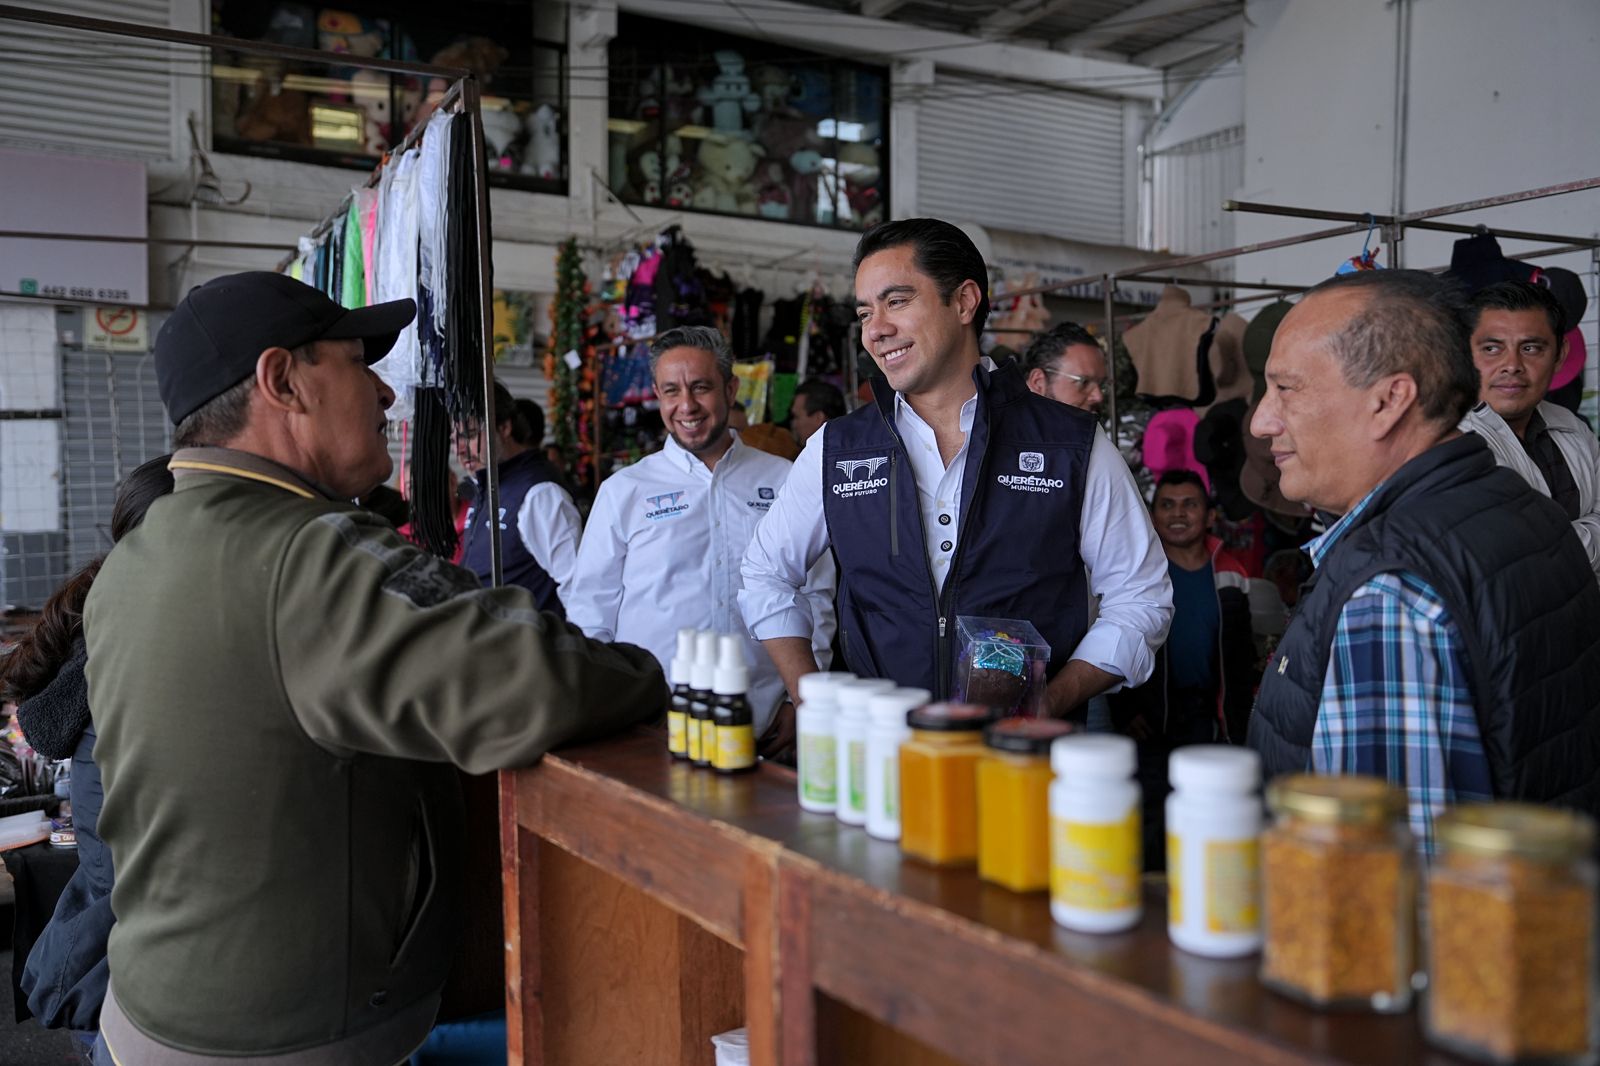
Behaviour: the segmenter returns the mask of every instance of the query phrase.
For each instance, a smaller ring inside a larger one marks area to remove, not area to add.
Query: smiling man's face
[[[970,374],[969,364],[961,357],[973,342],[973,321],[980,295],[975,281],[962,282],[946,301],[940,294],[936,281],[916,266],[914,246],[908,244],[888,248],[868,256],[857,270],[855,284],[858,317],[862,324],[862,343],[896,391],[912,397],[945,385],[952,377]]]
[[[1518,436],[1522,436],[1537,406],[1545,397],[1563,354],[1561,341],[1556,336],[1544,311],[1537,308],[1513,311],[1486,307],[1480,313],[1471,338],[1473,357],[1481,378],[1480,399],[1502,417]]]

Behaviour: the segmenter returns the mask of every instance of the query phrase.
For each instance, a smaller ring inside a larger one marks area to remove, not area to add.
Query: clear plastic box
[[[1045,689],[1051,648],[1032,624],[1024,620],[988,617],[958,616],[954,692],[954,701],[986,705],[996,709],[1000,717],[1044,717],[1046,713]]]

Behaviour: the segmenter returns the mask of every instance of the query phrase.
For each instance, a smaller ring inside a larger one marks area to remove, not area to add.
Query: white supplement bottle
[[[1136,925],[1142,916],[1141,869],[1140,788],[1132,778],[1136,768],[1136,746],[1129,737],[1107,734],[1082,734],[1058,738],[1050,748],[1054,781],[1050,786],[1051,914],[1059,925],[1082,932],[1104,933],[1124,931]]]
[[[894,681],[887,679],[857,679],[838,686],[835,695],[838,711],[836,723],[837,749],[836,757],[837,787],[836,815],[844,824],[864,826],[867,819],[866,777],[866,746],[868,727],[867,701],[874,696],[895,690]]]
[[[899,746],[912,735],[906,720],[907,712],[927,704],[932,695],[925,689],[897,688],[890,692],[874,695],[868,699],[868,727],[866,749],[866,790],[867,812],[866,828],[869,835],[884,840],[897,841],[900,834]]]
[[[834,813],[837,789],[836,748],[836,717],[835,690],[842,682],[855,679],[849,672],[815,672],[799,678],[799,704],[796,721],[797,751],[797,783],[799,803],[804,810],[821,813]]]
[[[1185,951],[1211,957],[1237,957],[1258,952],[1262,945],[1260,854],[1263,808],[1257,792],[1261,778],[1260,757],[1252,749],[1223,745],[1198,745],[1178,749],[1169,758],[1169,777],[1174,790],[1166,799],[1166,840],[1169,893],[1168,926],[1171,940]]]

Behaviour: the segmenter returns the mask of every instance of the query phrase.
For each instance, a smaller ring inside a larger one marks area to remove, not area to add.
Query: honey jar
[[[1060,720],[1013,717],[991,723],[984,731],[985,753],[978,765],[979,877],[1018,892],[1042,891],[1049,887],[1050,859],[1049,822],[1049,788],[1051,783],[1050,746],[1054,739],[1072,732],[1071,724]]]
[[[1465,805],[1442,814],[1434,823],[1438,851],[1428,874],[1426,942],[1429,982],[1424,1023],[1430,1040],[1459,1053],[1493,1063],[1536,1061],[1546,1064],[1593,1063],[1596,1051],[1595,887],[1594,822],[1581,814],[1519,803]]]
[[[1275,821],[1262,837],[1262,859],[1264,943],[1261,978],[1272,989],[1315,1006],[1402,1012],[1410,1006],[1414,965],[1415,858],[1412,838],[1404,823],[1405,794],[1381,779],[1367,777],[1295,775],[1278,779],[1266,792]]]
[[[899,747],[899,779],[901,794],[901,849],[907,854],[938,865],[958,865],[974,863],[978,854],[977,811],[977,765],[984,752],[982,732],[995,715],[986,705],[934,703],[907,712],[906,719],[912,736]]]

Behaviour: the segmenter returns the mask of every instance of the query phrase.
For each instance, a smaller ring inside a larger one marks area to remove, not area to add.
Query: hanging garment
[[[445,287],[446,253],[445,205],[448,173],[450,114],[436,110],[425,128],[416,179],[419,225],[419,336],[423,358],[424,384],[437,384],[437,369],[441,363],[447,296]]]
[[[1278,325],[1294,305],[1281,298],[1257,312],[1248,325],[1243,336],[1243,349],[1245,361],[1253,377],[1251,397],[1252,403],[1260,399],[1265,390],[1265,366],[1270,353],[1273,338]]]
[[[450,149],[446,210],[447,225],[445,285],[447,296],[443,380],[449,412],[456,421],[480,420],[485,416],[484,393],[484,328],[483,289],[492,287],[492,278],[484,277],[480,288],[482,269],[479,252],[474,156],[470,114],[457,114],[449,127]]]
[[[1193,437],[1193,454],[1206,468],[1213,498],[1224,515],[1235,520],[1242,519],[1254,510],[1254,506],[1242,492],[1239,482],[1246,455],[1243,437],[1249,430],[1243,421],[1249,408],[1245,399],[1233,399],[1213,404],[1196,426]]]
[[[390,163],[380,183],[380,231],[376,243],[378,261],[375,303],[405,298],[418,299],[418,202],[416,194],[416,176],[421,154],[420,149],[412,149]],[[393,349],[372,368],[395,391],[396,399],[388,414],[392,420],[411,420],[414,409],[413,391],[421,381],[421,356],[418,338],[417,321],[413,320],[401,332]]]
[[[368,303],[374,302],[373,295],[376,291],[376,241],[378,220],[379,190],[375,187],[364,187],[356,191],[356,200],[361,236],[362,258],[364,266],[364,288]]]
[[[1193,409],[1162,410],[1153,416],[1146,427],[1142,443],[1142,454],[1144,465],[1157,480],[1168,471],[1187,470],[1197,474],[1203,480],[1207,494],[1211,492],[1211,484],[1207,468],[1195,457],[1194,436],[1199,417]]]
[[[343,253],[341,259],[341,284],[337,299],[340,304],[347,308],[360,308],[366,305],[365,280],[365,267],[363,259],[363,243],[361,230],[359,198],[354,191],[345,214],[343,229]]]
[[[760,342],[759,321],[764,295],[762,291],[752,288],[744,288],[734,297],[730,337],[731,344],[736,357],[743,359],[756,359],[762,354],[759,348]]]
[[[1243,339],[1249,323],[1238,314],[1230,313],[1221,318],[1216,327],[1210,350],[1209,364],[1215,381],[1216,393],[1212,403],[1207,408],[1236,399],[1250,401],[1254,387],[1254,379],[1244,356]]]
[[[1156,308],[1142,321],[1125,332],[1122,337],[1138,375],[1137,393],[1158,405],[1187,404],[1209,404],[1216,391],[1210,373],[1208,338],[1204,353],[1200,349],[1202,338],[1208,337],[1215,323],[1208,312],[1190,307],[1190,295],[1183,289],[1168,284],[1164,289]],[[1202,385],[1211,381],[1210,396],[1203,397]]]

